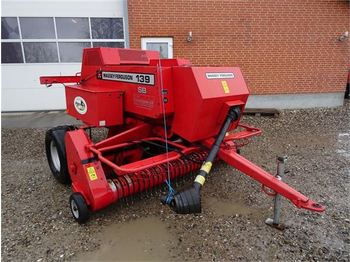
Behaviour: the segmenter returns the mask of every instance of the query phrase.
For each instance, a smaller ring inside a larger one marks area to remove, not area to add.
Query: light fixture
[[[346,32],[342,33],[342,35],[338,37],[339,42],[340,41],[344,41],[348,39],[349,37],[349,31],[344,31]]]
[[[193,37],[192,36],[192,31],[189,31],[186,39],[188,43],[189,42],[192,42]]]

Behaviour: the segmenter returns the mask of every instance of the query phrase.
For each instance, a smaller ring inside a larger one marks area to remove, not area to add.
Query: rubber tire
[[[80,224],[82,224],[86,222],[89,218],[89,210],[87,205],[82,194],[75,192],[77,193],[74,193],[70,196],[69,201],[70,208],[73,218]],[[72,201],[74,201],[76,205],[78,213],[78,217],[74,214],[72,205]]]
[[[52,173],[59,183],[63,184],[70,184],[71,180],[68,170],[64,139],[66,132],[75,129],[71,126],[59,126],[54,128],[50,129],[46,132],[45,140],[46,154],[49,166]],[[51,155],[51,142],[52,140],[55,144],[60,162],[60,170],[57,170],[53,163]]]

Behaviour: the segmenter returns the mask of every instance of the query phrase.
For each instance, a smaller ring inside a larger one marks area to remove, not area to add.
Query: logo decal
[[[138,87],[137,89],[138,93],[143,94],[147,94],[147,89],[144,87]]]
[[[208,79],[231,79],[235,77],[233,73],[231,72],[221,72],[217,73],[206,73],[207,80]]]
[[[87,104],[86,102],[82,97],[78,96],[76,98],[75,96],[74,102],[74,106],[76,110],[79,114],[85,114],[87,111]]]
[[[97,76],[96,74],[97,79],[107,80],[114,81],[125,82],[138,84],[149,85],[154,85],[155,83],[155,78],[153,74],[139,73],[119,72],[98,71],[97,72]]]

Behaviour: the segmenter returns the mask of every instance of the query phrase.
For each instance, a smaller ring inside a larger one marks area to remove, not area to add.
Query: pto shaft
[[[170,203],[170,205],[175,212],[180,214],[197,213],[201,213],[200,188],[204,185],[206,178],[210,172],[212,164],[215,159],[220,148],[220,146],[232,122],[238,119],[240,115],[240,111],[239,107],[232,107],[229,111],[225,121],[218,136],[215,141],[206,159],[201,168],[199,173],[196,177],[192,187],[181,191],[174,195],[173,199]]]

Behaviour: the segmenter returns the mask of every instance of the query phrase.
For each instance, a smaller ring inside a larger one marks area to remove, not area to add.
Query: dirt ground
[[[45,129],[2,129],[2,171],[1,175],[2,231],[2,261],[102,260],[109,261],[116,260],[205,261],[349,261],[350,239],[350,196],[349,192],[350,164],[350,110],[348,101],[343,107],[331,109],[296,110],[282,112],[279,118],[259,117],[244,117],[243,122],[262,128],[264,133],[242,149],[242,155],[274,174],[276,169],[276,155],[288,155],[287,169],[291,172],[285,178],[286,182],[314,200],[326,206],[326,211],[320,214],[298,209],[287,200],[283,200],[282,219],[288,226],[286,230],[280,231],[266,226],[264,221],[272,215],[272,199],[261,192],[259,184],[224,163],[217,163],[202,191],[203,212],[199,215],[177,215],[159,202],[160,193],[154,192],[143,199],[116,204],[94,214],[86,225],[80,225],[74,222],[68,206],[68,199],[71,192],[69,187],[58,184],[50,173],[44,152],[44,139]]]

